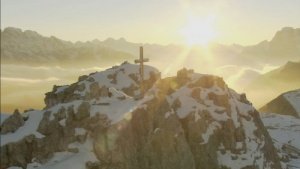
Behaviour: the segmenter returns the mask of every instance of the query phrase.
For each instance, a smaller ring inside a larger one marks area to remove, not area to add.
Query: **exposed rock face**
[[[6,134],[10,132],[14,132],[15,131],[24,124],[24,120],[22,115],[20,114],[18,110],[15,110],[12,116],[8,117],[3,123],[1,126],[1,134]]]
[[[146,66],[145,76],[146,92],[144,98],[137,100],[133,97],[138,94],[138,66],[125,63],[120,66],[100,72],[81,77],[80,81],[69,86],[55,87],[53,91],[47,94],[45,101],[47,105],[43,111],[28,111],[28,119],[20,130],[16,130],[11,135],[1,134],[1,168],[7,168],[11,166],[19,166],[23,168],[32,168],[36,165],[43,166],[52,166],[63,165],[65,161],[52,163],[60,157],[59,153],[64,153],[64,159],[76,167],[94,169],[104,168],[111,169],[162,169],[166,168],[179,169],[222,169],[226,168],[237,169],[281,169],[278,156],[267,131],[263,125],[258,113],[247,100],[245,95],[240,95],[229,89],[222,79],[214,76],[198,74],[186,69],[179,71],[177,76],[159,80],[159,73],[153,68]]]
[[[122,158],[119,162],[123,165],[123,168],[143,168],[148,169],[169,168],[176,169],[187,168],[185,169],[195,168],[196,164],[188,142],[186,140],[184,130],[178,118],[175,114],[171,115],[169,118],[165,118],[165,113],[172,111],[166,100],[155,99],[147,102],[147,109],[140,109],[133,113],[132,119],[127,127],[121,133],[121,135],[117,142]]]
[[[178,73],[178,76],[172,79],[166,79],[159,82],[154,86],[156,95],[141,108],[132,113],[132,117],[127,127],[121,131],[121,135],[116,142],[117,152],[122,154],[119,163],[122,163],[124,168],[145,168],[149,169],[164,168],[209,169],[230,168],[234,169],[249,168],[281,168],[278,156],[267,131],[263,125],[257,111],[245,99],[245,95],[239,95],[229,89],[221,78],[211,76],[194,74],[191,71],[183,70]]]
[[[295,117],[300,118],[300,105],[299,107],[300,99],[300,89],[292,91],[290,91],[283,94],[279,96],[267,104],[258,110],[261,112],[270,112],[285,115],[290,115]]]

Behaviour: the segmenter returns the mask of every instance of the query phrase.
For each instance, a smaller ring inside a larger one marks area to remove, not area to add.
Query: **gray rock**
[[[109,88],[105,86],[102,86],[100,89],[100,96],[103,97],[108,97],[110,94],[109,95],[110,91],[109,93]]]
[[[89,77],[87,75],[83,75],[79,77],[78,80],[78,81],[82,81],[87,79]]]
[[[88,161],[87,163],[86,161],[85,167],[86,165],[86,169],[101,169],[101,165],[100,162],[94,162]]]
[[[99,86],[98,82],[95,82],[91,83],[89,87],[90,89],[90,95],[91,99],[95,98],[99,98],[101,95],[101,90]]]
[[[16,109],[13,114],[4,121],[1,126],[1,134],[5,134],[11,132],[15,132],[19,127],[23,126],[25,122],[24,121],[23,116],[19,113],[20,112]]]
[[[153,100],[147,103],[147,111],[143,109],[139,109],[133,112],[131,121],[126,128],[122,131],[121,136],[116,142],[118,143],[118,148],[120,156],[118,163],[122,164],[126,168],[130,168],[135,169],[139,168],[154,169],[166,168],[179,169],[185,168],[186,169],[195,169],[195,163],[193,155],[189,146],[186,141],[183,129],[177,116],[172,116],[168,118],[165,118],[165,112],[170,111],[170,107],[166,101],[157,99],[158,100]]]
[[[86,118],[90,116],[90,104],[87,102],[82,102],[81,105],[79,105],[77,112],[76,114],[75,112],[75,119],[77,120],[81,120]]]

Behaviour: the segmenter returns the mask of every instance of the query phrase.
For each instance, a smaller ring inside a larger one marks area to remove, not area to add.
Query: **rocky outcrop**
[[[18,110],[15,110],[13,114],[4,121],[2,125],[1,123],[1,134],[7,134],[7,133],[16,131],[19,127],[23,126],[24,122],[24,118],[20,113]]]
[[[179,169],[184,168],[188,169],[197,167],[191,148],[186,140],[185,132],[178,118],[175,114],[171,115],[169,118],[165,118],[165,113],[172,111],[166,100],[155,99],[147,102],[147,109],[140,109],[133,113],[132,119],[130,120],[129,124],[125,129],[121,131],[120,136],[117,141],[117,147],[120,149],[114,154],[120,153],[121,157],[119,163],[121,163],[123,168],[141,168],[150,169],[166,168]]]
[[[121,66],[113,67],[105,71],[98,73],[92,73],[88,76],[80,76],[79,81],[69,86],[55,86],[51,92],[46,93],[46,96],[44,100],[47,108],[49,108],[60,103],[67,103],[76,100],[85,100],[98,99],[101,97],[108,97],[112,95],[109,91],[109,88],[114,88],[123,92],[127,95],[131,96],[135,96],[139,91],[139,66],[130,64],[125,61]],[[160,73],[155,69],[151,67],[147,67],[145,71],[144,84],[145,91],[151,88],[155,81],[160,78]]]
[[[273,168],[271,169],[281,168],[277,154],[270,137],[267,131],[262,123],[258,113],[245,99],[245,95],[239,95],[228,88],[222,79],[217,77],[204,75],[198,75],[186,70],[181,70],[176,78],[160,80],[155,87],[156,95],[141,108],[134,111],[128,125],[124,129],[120,131],[120,137],[116,140],[115,154],[121,154],[118,163],[121,163],[123,168],[133,169],[138,168],[154,169],[163,168],[209,169],[232,168]]]

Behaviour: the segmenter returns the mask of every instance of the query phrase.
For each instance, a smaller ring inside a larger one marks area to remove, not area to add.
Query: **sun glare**
[[[181,33],[184,39],[185,39],[185,43],[188,45],[206,45],[210,42],[215,39],[216,35],[216,32],[213,26],[213,23],[214,19],[212,18],[199,18],[192,17],[188,18],[187,22],[183,27],[181,31]]]

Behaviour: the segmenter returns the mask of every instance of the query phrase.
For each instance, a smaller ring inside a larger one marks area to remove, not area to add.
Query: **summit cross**
[[[144,91],[143,85],[144,77],[144,62],[149,62],[149,59],[148,58],[144,58],[143,55],[143,46],[140,46],[140,58],[135,60],[135,63],[139,63],[140,65],[139,74],[140,72],[140,83],[141,95],[143,95]]]

